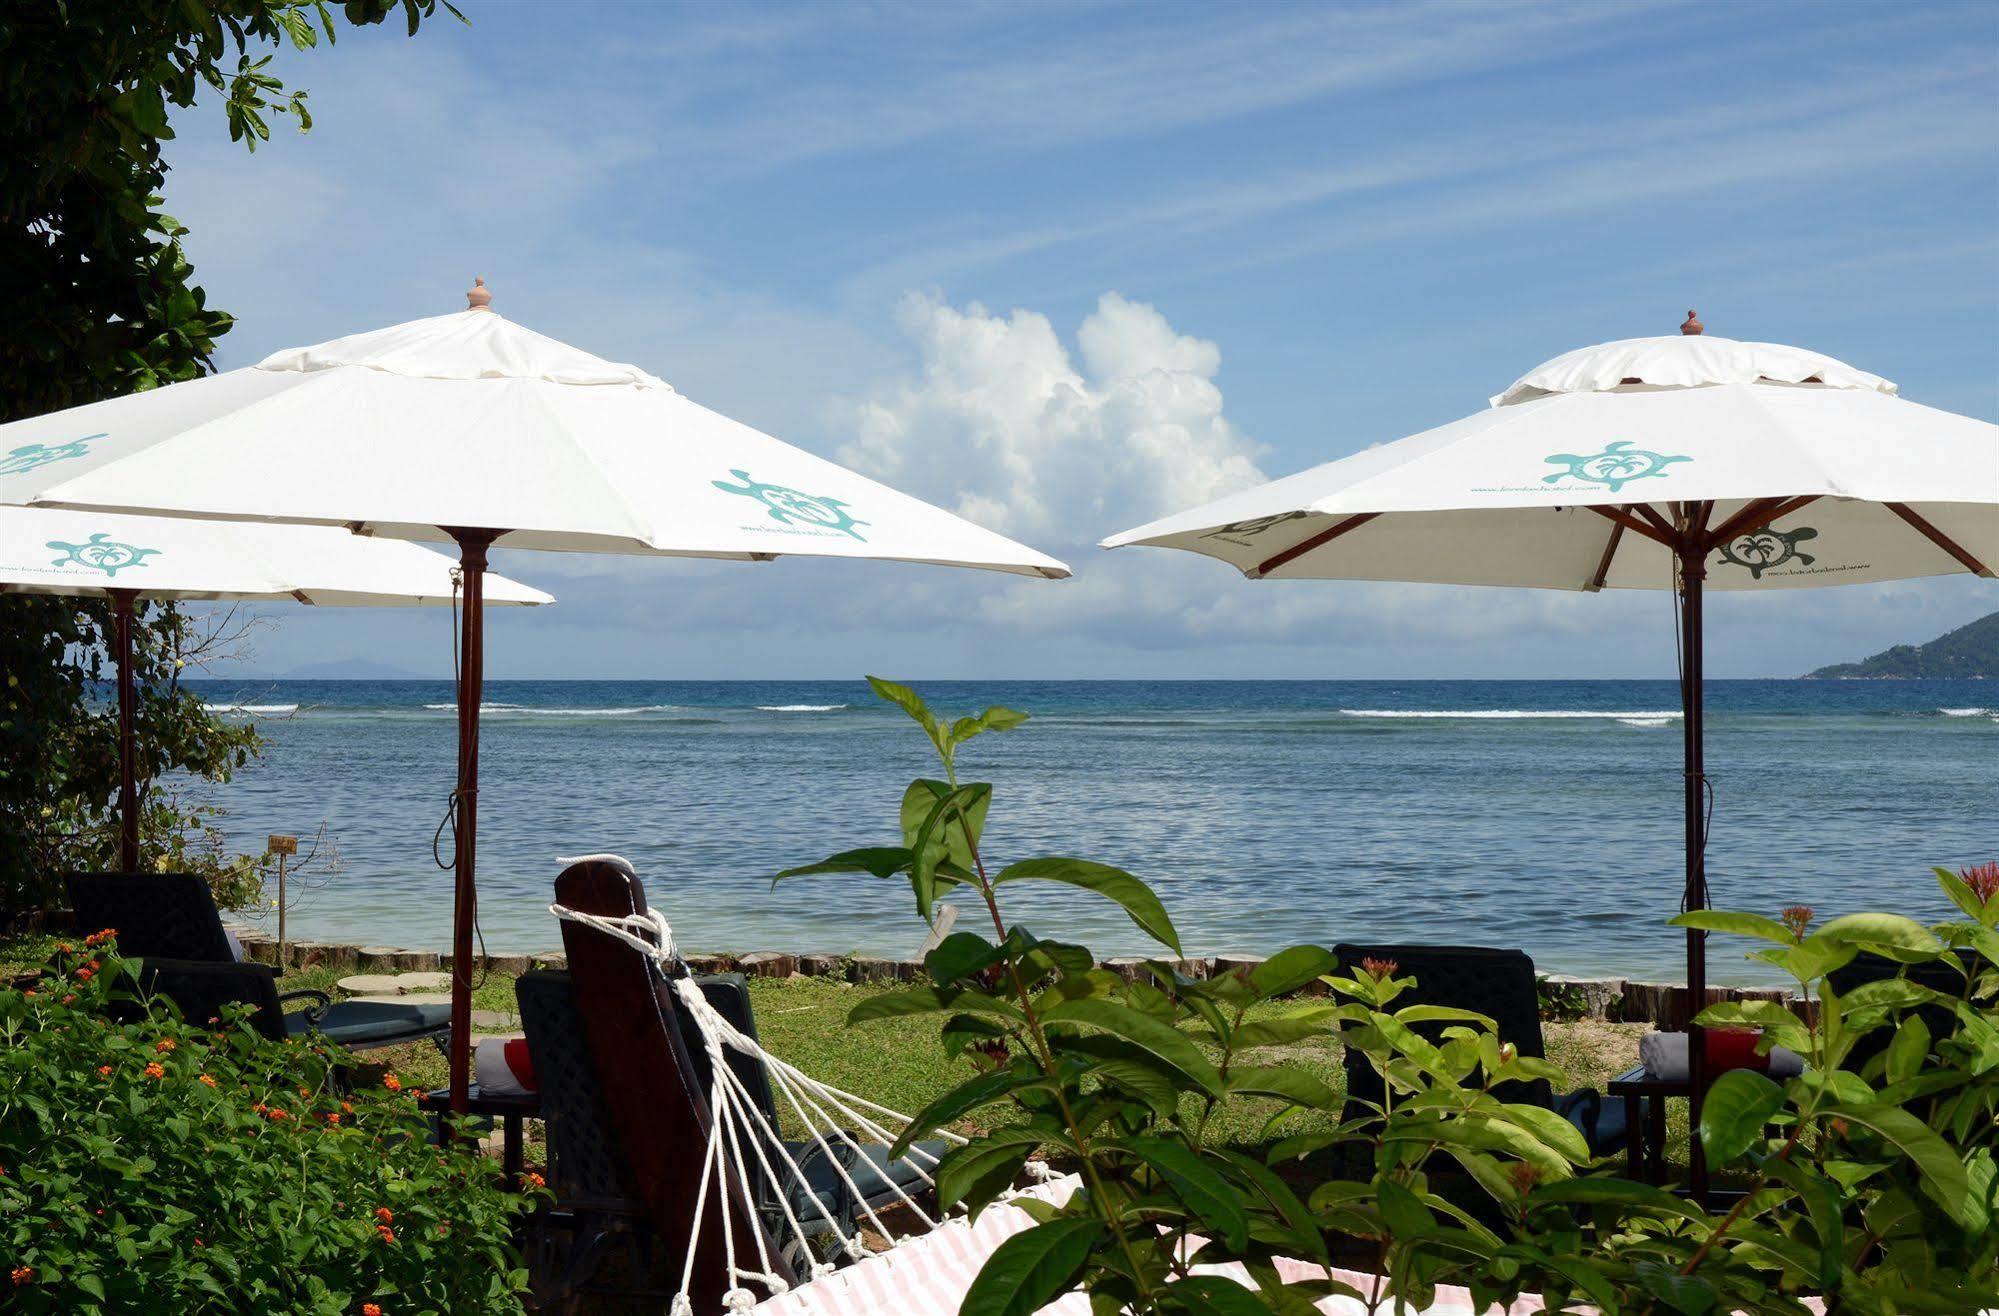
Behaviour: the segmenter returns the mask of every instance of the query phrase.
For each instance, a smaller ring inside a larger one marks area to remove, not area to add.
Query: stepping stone
[[[393,974],[359,974],[340,979],[336,985],[342,990],[356,995],[381,996],[406,996],[412,993],[424,993],[450,989],[450,975],[444,972],[418,971]]]

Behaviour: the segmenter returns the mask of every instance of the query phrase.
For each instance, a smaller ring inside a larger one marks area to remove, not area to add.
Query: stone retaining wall
[[[1688,992],[1683,984],[1556,975],[1541,975],[1543,1014],[1554,1018],[1588,1018],[1680,1028],[1686,1022]],[[738,971],[754,977],[786,978],[802,976],[852,983],[880,983],[928,981],[921,961],[854,955],[752,951],[739,954],[690,954],[685,958],[696,972]],[[287,946],[289,967],[321,967],[364,972],[428,971],[449,967],[451,957],[437,952],[292,940]],[[1262,958],[1238,953],[1178,960],[1174,967],[1187,977],[1202,979],[1258,965]],[[483,970],[516,976],[537,966],[563,968],[567,960],[559,951],[536,955],[510,954],[480,956]],[[1756,999],[1777,1001],[1799,1011],[1792,994],[1781,989],[1709,988],[1706,1003]],[[267,934],[237,930],[248,958],[275,964],[277,941]],[[1103,966],[1131,980],[1144,975],[1144,957],[1128,956],[1104,960]],[[1302,990],[1304,995],[1323,995],[1327,989],[1315,983]]]

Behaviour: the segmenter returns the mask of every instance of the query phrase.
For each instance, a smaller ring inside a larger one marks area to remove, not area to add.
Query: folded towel
[[[1676,1032],[1654,1032],[1640,1037],[1640,1059],[1650,1077],[1665,1079],[1685,1079],[1689,1073],[1688,1034]],[[1765,1058],[1756,1057],[1747,1064],[1723,1062],[1711,1065],[1712,1072],[1721,1072],[1729,1068],[1752,1067],[1766,1070],[1771,1076],[1780,1078],[1796,1075],[1803,1070],[1803,1058],[1779,1045],[1772,1048],[1765,1064],[1757,1063]],[[1711,1031],[1704,1035],[1708,1044],[1707,1053],[1711,1062],[1721,1061],[1718,1052],[1730,1049],[1716,1046],[1716,1034]]]
[[[474,1056],[474,1078],[482,1095],[520,1095],[534,1092],[538,1089],[525,1038],[488,1037],[480,1040]]]

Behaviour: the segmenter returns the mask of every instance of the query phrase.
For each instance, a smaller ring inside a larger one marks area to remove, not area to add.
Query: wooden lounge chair
[[[1472,1010],[1494,1019],[1500,1040],[1512,1043],[1524,1057],[1546,1057],[1533,960],[1520,950],[1478,947],[1413,945],[1362,945],[1341,943],[1334,950],[1343,970],[1356,973],[1365,959],[1394,961],[1397,978],[1415,977],[1416,984],[1397,998],[1393,1008],[1424,1004]],[[1595,1088],[1586,1088],[1557,1097],[1545,1080],[1501,1085],[1493,1090],[1504,1100],[1542,1105],[1563,1115],[1583,1133],[1595,1155],[1606,1155],[1624,1147],[1629,1137],[1622,1102],[1606,1102]],[[1349,1099],[1380,1100],[1381,1081],[1363,1055],[1350,1049],[1344,1060]],[[1446,1025],[1418,1024],[1415,1031],[1434,1040]]]
[[[690,1238],[701,1160],[711,1122],[705,1097],[712,1074],[708,1057],[652,962],[635,949],[586,927],[562,924],[570,972],[535,971],[519,980],[518,997],[547,1125],[560,1219],[570,1227],[565,1256],[546,1258],[557,1275],[553,1299],[559,1303],[606,1290],[605,1270],[616,1268],[639,1280],[628,1296],[656,1294],[663,1239]],[[809,1182],[789,1190],[789,1206],[803,1224],[826,1226],[822,1210],[847,1227],[867,1208],[880,1210],[918,1182],[911,1162],[888,1160],[880,1148],[842,1148],[840,1164],[862,1195],[855,1199],[819,1143],[785,1143]],[[557,880],[557,902],[571,909],[616,917],[644,909],[644,892],[636,877],[607,863],[581,862]],[[738,1238],[755,1228],[770,1238],[781,1210],[777,1191],[746,1148],[752,1191],[731,1194]],[[704,998],[735,1028],[754,1035],[747,982],[739,974],[697,978]],[[726,1060],[773,1128],[781,1116],[760,1061],[732,1052]],[[697,1271],[719,1274],[719,1259],[701,1255],[715,1240],[711,1229],[697,1246]],[[785,1257],[780,1260],[802,1278],[815,1258]],[[943,1143],[922,1143],[929,1155],[942,1155]],[[677,1284],[681,1258],[673,1256],[669,1268]],[[718,1209],[709,1188],[711,1218]]]
[[[205,880],[190,874],[75,873],[64,878],[79,929],[117,929],[120,954],[161,966],[158,991],[179,1003],[185,1016],[204,1020],[215,1012],[201,1004],[208,994],[260,1006],[260,1027],[275,1037],[316,1032],[352,1051],[365,1051],[427,1039],[441,1041],[449,1032],[448,1006],[348,1000],[334,1002],[327,993],[315,990],[277,991],[275,968],[244,961],[224,926]],[[205,975],[195,972],[193,965],[210,965],[215,972]],[[306,1008],[286,1010],[301,1001]]]

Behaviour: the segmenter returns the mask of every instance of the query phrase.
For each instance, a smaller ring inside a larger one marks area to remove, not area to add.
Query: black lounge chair
[[[562,925],[570,971],[532,971],[518,983],[518,1001],[543,1103],[559,1221],[574,1221],[567,1258],[546,1258],[558,1274],[556,1302],[610,1290],[643,1297],[655,1294],[662,1254],[672,1252],[669,1268],[675,1284],[691,1225],[710,1120],[705,1094],[713,1073],[696,1029],[676,1006],[668,983],[650,959],[619,940],[567,921]],[[863,1210],[817,1143],[785,1142],[809,1183],[789,1186],[791,1211],[810,1234],[828,1231],[820,1206],[848,1231]],[[583,861],[567,870],[557,882],[557,902],[583,912],[617,916],[644,910],[643,888],[631,873],[603,861]],[[915,1163],[887,1160],[885,1147],[842,1150],[841,1164],[871,1209],[880,1210],[923,1187]],[[751,1192],[731,1195],[731,1218],[739,1241],[762,1229],[774,1255],[783,1214],[776,1192],[745,1148]],[[735,1028],[755,1036],[746,980],[736,973],[697,978],[705,999]],[[779,1110],[762,1063],[732,1051],[726,1059],[772,1127],[779,1127]],[[696,1273],[719,1285],[720,1245],[711,1199],[708,1226],[696,1243]],[[605,1289],[614,1252],[642,1282],[638,1287]],[[802,1278],[811,1258],[782,1257]],[[944,1143],[919,1143],[932,1158],[943,1154]],[[695,1302],[701,1308],[703,1280],[697,1279]]]
[[[1393,1008],[1422,1004],[1471,1010],[1494,1019],[1500,1040],[1512,1043],[1523,1057],[1546,1058],[1533,960],[1520,950],[1473,947],[1414,945],[1359,945],[1340,943],[1334,950],[1343,971],[1358,972],[1365,959],[1394,961],[1397,978],[1415,977],[1415,985],[1396,998]],[[1559,1112],[1583,1133],[1594,1155],[1608,1155],[1626,1146],[1630,1135],[1622,1102],[1606,1102],[1594,1087],[1556,1096],[1546,1079],[1508,1083],[1493,1089],[1503,1100],[1539,1105]],[[1361,1053],[1349,1050],[1344,1063],[1349,1099],[1381,1100],[1382,1081]],[[1417,1024],[1416,1032],[1436,1041],[1446,1024]]]
[[[178,1001],[185,1016],[204,1020],[215,1012],[201,1004],[207,993],[255,1004],[272,1023],[258,1026],[274,1037],[315,1032],[352,1051],[366,1051],[428,1039],[440,1042],[449,1032],[449,1006],[332,999],[318,990],[277,991],[275,968],[246,962],[224,927],[205,880],[190,874],[74,873],[64,878],[79,930],[117,929],[119,953],[165,969],[158,992]],[[218,971],[204,978],[189,966],[209,965]],[[286,1012],[286,1006],[303,1001],[307,1007]]]

